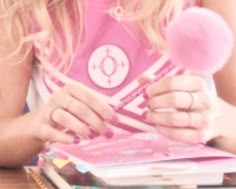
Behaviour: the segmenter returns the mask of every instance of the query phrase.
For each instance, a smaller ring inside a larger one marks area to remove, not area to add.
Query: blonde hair
[[[80,46],[81,39],[83,38],[84,13],[85,5],[83,0],[0,0],[0,23],[4,23],[4,28],[8,34],[9,43],[15,43],[14,48],[10,54],[5,57],[0,57],[0,62],[18,53],[25,44],[29,44],[19,60],[19,63],[33,47],[33,42],[40,42],[41,46],[41,49],[49,49],[49,52],[56,52],[58,56],[58,60],[53,60],[55,68],[62,72],[67,72],[72,64],[74,57]],[[160,49],[165,47],[165,41],[162,32],[162,26],[167,23],[170,19],[181,11],[184,5],[184,0],[117,0],[114,6],[120,5],[124,11],[122,19],[133,24],[134,28],[133,32],[144,36],[148,44],[151,49]],[[47,65],[47,54],[42,50],[39,55],[42,63]],[[77,35],[79,40],[75,45],[72,38],[75,34]],[[71,3],[70,9],[68,9],[68,4]],[[16,41],[15,35],[19,36]]]

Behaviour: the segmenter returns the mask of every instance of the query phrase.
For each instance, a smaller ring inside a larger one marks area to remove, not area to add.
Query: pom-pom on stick
[[[233,35],[231,30],[223,18],[218,14],[208,9],[204,8],[195,8],[197,7],[187,9],[177,16],[171,21],[167,27],[166,34],[167,49],[171,60],[173,64],[177,65],[194,73],[199,74],[210,75],[216,72],[221,69],[230,57],[232,52],[233,46]]]

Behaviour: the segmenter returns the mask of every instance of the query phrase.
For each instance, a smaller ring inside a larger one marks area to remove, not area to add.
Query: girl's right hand
[[[38,116],[40,124],[36,126],[36,133],[37,137],[44,142],[52,142],[52,141],[64,143],[77,143],[80,137],[85,138],[92,138],[99,134],[104,135],[108,137],[112,135],[111,131],[108,127],[109,123],[114,123],[118,121],[118,117],[112,108],[103,98],[96,96],[90,89],[83,85],[79,83],[68,84],[58,91],[52,94],[47,104],[43,106],[40,110],[40,116]]]

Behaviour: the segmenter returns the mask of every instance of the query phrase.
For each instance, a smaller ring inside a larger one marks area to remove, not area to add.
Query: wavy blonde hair
[[[84,0],[0,0],[0,23],[4,26],[0,28],[6,30],[8,41],[14,45],[10,53],[4,57],[0,57],[0,62],[6,61],[9,58],[20,52],[22,53],[17,62],[21,62],[33,47],[33,42],[40,42],[42,49],[52,50],[58,54],[58,60],[53,60],[54,63],[57,70],[64,72],[68,71],[73,61],[73,59],[80,46],[80,43],[84,33],[83,27],[84,23],[84,11],[86,5]],[[134,32],[143,35],[148,43],[150,48],[155,49],[161,49],[165,47],[165,41],[161,32],[161,28],[164,22],[166,24],[170,19],[181,11],[184,5],[185,0],[117,0],[119,1],[111,0],[115,2],[114,6],[118,5],[122,7],[124,11],[123,19],[134,26]],[[47,54],[42,50],[39,55],[41,63],[48,64]],[[78,42],[74,45],[73,38],[74,33],[78,38]],[[70,8],[68,10],[68,4],[71,3]],[[194,0],[187,0],[191,3]],[[22,52],[23,47],[28,47],[23,50]]]

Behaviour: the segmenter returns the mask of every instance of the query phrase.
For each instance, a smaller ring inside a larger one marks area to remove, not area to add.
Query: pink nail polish
[[[145,105],[147,106],[147,108],[151,110],[151,108],[150,104]]]
[[[147,118],[147,113],[149,112],[145,111],[142,113],[142,117],[145,121]]]
[[[147,100],[148,98],[149,100],[149,96],[147,94],[145,90],[144,90],[143,94],[143,98]]]
[[[117,124],[119,120],[117,115],[113,115],[109,118],[108,122],[113,125],[116,125]]]
[[[77,135],[76,137],[75,135],[73,143],[75,144],[79,144],[80,143],[80,139]]]
[[[155,123],[154,123],[150,120],[149,120],[147,116],[148,112],[149,111],[144,111],[142,115],[143,120],[147,123],[153,125],[155,125]]]
[[[114,134],[112,130],[110,129],[108,129],[105,134],[105,137],[108,139],[112,138]]]
[[[93,139],[99,136],[100,134],[96,131],[92,129],[90,129],[90,133],[88,137],[91,139]]]

